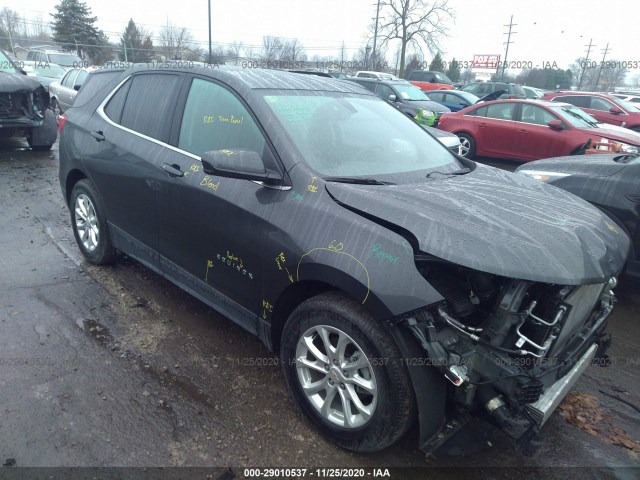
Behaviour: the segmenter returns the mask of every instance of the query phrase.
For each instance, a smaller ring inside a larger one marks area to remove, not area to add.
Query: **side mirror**
[[[552,120],[547,123],[547,126],[553,130],[563,130],[564,128],[562,121],[558,119],[554,120]]]
[[[390,94],[388,98],[388,99],[390,102],[394,102],[398,99],[397,98],[395,94]]]
[[[75,91],[79,91],[81,87],[81,85],[77,84],[76,85],[75,84],[73,88]]]
[[[609,111],[610,111],[610,113],[617,115],[624,113],[620,108],[613,106],[615,107],[611,107]]]
[[[204,173],[221,177],[243,179],[254,181],[260,181],[267,185],[276,185],[282,183],[282,177],[276,172],[266,169],[260,156],[256,151],[224,149],[226,150],[206,151],[201,158]]]

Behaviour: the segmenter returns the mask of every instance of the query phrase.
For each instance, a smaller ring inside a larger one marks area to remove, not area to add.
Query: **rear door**
[[[490,104],[478,110],[477,125],[477,154],[482,155],[501,157],[511,157],[515,156],[519,153],[518,138],[516,134],[516,123],[513,119],[518,105],[513,102],[501,102]]]
[[[92,149],[87,152],[85,163],[93,181],[103,199],[116,246],[151,266],[158,266],[157,250],[158,246],[158,193],[163,175],[161,165],[167,154],[170,128],[179,92],[186,75],[178,73],[149,73],[145,72],[128,78],[100,106],[88,133],[91,139]]]

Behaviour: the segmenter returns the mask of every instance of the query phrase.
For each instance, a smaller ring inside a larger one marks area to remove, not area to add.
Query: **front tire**
[[[84,257],[91,263],[98,265],[113,263],[117,258],[117,252],[112,243],[109,232],[105,214],[94,186],[89,180],[84,179],[77,182],[73,188],[70,201],[70,210],[72,226],[77,243]]]
[[[307,300],[295,309],[285,325],[282,337],[281,357],[287,382],[297,403],[322,434],[341,447],[358,452],[376,452],[392,444],[406,432],[415,417],[415,400],[409,376],[398,350],[390,334],[380,322],[374,320],[360,304],[337,292],[329,292]]]
[[[62,114],[61,108],[59,103],[56,98],[51,99],[50,109],[54,112],[56,119],[56,121],[59,122],[60,115]]]
[[[462,156],[468,159],[474,159],[476,152],[476,144],[475,140],[471,135],[464,133],[456,133],[459,139],[461,144],[461,156]]]

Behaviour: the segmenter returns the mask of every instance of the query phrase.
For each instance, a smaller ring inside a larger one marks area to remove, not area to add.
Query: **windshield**
[[[463,98],[472,105],[476,103],[479,99],[480,98],[476,95],[472,93],[464,91],[456,91],[456,95],[461,97]]]
[[[9,73],[19,73],[17,68],[14,67],[14,62],[10,59],[1,51],[0,52],[0,72]]]
[[[627,111],[636,113],[640,112],[640,108],[632,103],[626,100],[618,99],[618,103],[622,105]]]
[[[320,95],[315,92],[302,92],[298,94],[279,93],[263,97],[309,166],[323,176],[363,176],[388,175],[437,169],[443,172],[460,170],[460,166],[454,156],[439,142],[427,133],[416,123],[398,110],[379,99],[341,94],[332,95],[328,94]]]
[[[77,67],[82,66],[83,62],[77,55],[69,54],[48,54],[49,61],[56,64],[68,67]]]
[[[411,84],[395,84],[394,86],[400,95],[404,100],[415,101],[429,100],[425,93],[417,87]]]
[[[577,107],[551,107],[551,109],[560,116],[568,123],[577,128],[591,128],[597,126],[597,120],[593,117]]]

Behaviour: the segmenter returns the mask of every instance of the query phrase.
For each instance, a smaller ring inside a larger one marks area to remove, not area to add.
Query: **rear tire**
[[[72,191],[69,207],[74,234],[77,243],[84,257],[91,263],[101,265],[113,263],[117,259],[118,253],[111,241],[107,221],[101,202],[93,184],[88,179],[82,179],[75,184]]]
[[[476,143],[473,137],[466,133],[456,133],[456,134],[460,140],[461,146],[461,156],[468,159],[474,159],[476,152]]]
[[[414,421],[416,409],[414,395],[409,375],[391,335],[380,322],[373,319],[360,304],[338,292],[328,292],[305,301],[293,311],[284,328],[281,344],[281,358],[287,382],[298,405],[324,436],[343,448],[360,452],[374,452],[383,449],[398,440]]]

